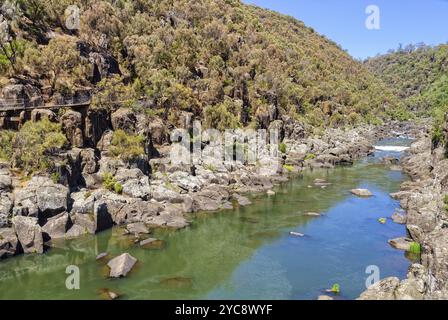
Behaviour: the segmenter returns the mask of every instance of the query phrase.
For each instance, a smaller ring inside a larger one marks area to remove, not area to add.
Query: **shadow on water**
[[[198,299],[202,298],[257,299],[314,299],[334,283],[341,284],[342,298],[354,299],[365,289],[366,267],[370,265],[379,266],[382,277],[392,276],[404,277],[409,263],[404,254],[389,247],[386,240],[405,234],[405,227],[388,221],[385,226],[378,223],[378,218],[390,216],[398,205],[388,194],[397,190],[405,177],[399,172],[393,172],[379,163],[380,158],[391,153],[377,152],[375,156],[363,160],[350,167],[339,167],[335,169],[309,171],[277,188],[275,196],[254,196],[252,206],[222,212],[196,214],[191,227],[180,231],[156,230],[152,236],[163,240],[164,246],[156,250],[140,249],[130,238],[122,235],[119,228],[59,244],[44,255],[21,256],[0,262],[0,299],[100,299],[101,287],[122,293],[126,299]],[[96,254],[110,252],[109,258],[127,251],[140,261],[127,278],[116,280],[107,279],[107,259],[95,261]],[[67,275],[65,271],[68,264],[80,267],[81,290],[67,290],[65,284]],[[374,197],[367,199],[355,198],[348,190],[365,186],[374,193]],[[332,184],[323,189],[313,184],[315,178],[325,179]],[[303,216],[307,212],[320,212],[322,217]],[[292,237],[290,231],[304,233],[306,237]]]

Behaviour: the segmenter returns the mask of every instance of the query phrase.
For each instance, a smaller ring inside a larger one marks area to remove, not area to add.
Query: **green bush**
[[[13,144],[15,136],[15,134],[13,131],[5,130],[1,130],[0,133],[0,159],[9,161],[12,156],[14,148],[13,149]]]
[[[104,173],[102,177],[103,181],[103,187],[108,190],[111,191],[112,191],[118,194],[121,194],[123,190],[123,186],[115,180],[115,179],[111,173],[107,172],[108,173]]]
[[[315,159],[316,157],[317,156],[313,153],[308,153],[305,157],[304,159],[305,161]]]
[[[111,143],[110,149],[109,149],[113,156],[128,161],[136,158],[144,153],[143,143],[145,138],[142,136],[131,135],[120,129],[115,131],[114,131]]]
[[[340,292],[340,285],[336,283],[335,285],[334,283],[331,289],[331,292],[337,294],[341,293]]]
[[[51,122],[46,118],[37,122],[26,122],[18,132],[14,134],[8,133],[2,133],[0,137],[2,144],[0,148],[0,155],[7,155],[10,161],[12,167],[24,170],[30,174],[36,171],[48,171],[53,165],[53,159],[66,144],[67,140],[61,129],[59,124]],[[3,145],[3,141],[7,142]]]
[[[410,249],[409,251],[414,254],[420,254],[421,252],[421,246],[420,244],[416,242],[412,242],[410,245]]]
[[[287,150],[287,145],[283,142],[279,144],[279,151],[284,154],[286,154]]]

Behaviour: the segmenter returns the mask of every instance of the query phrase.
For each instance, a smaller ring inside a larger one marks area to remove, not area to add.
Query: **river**
[[[24,255],[0,261],[0,299],[101,299],[101,289],[107,288],[119,293],[122,299],[314,299],[337,282],[340,286],[341,292],[336,299],[354,299],[366,289],[367,266],[377,266],[381,278],[392,276],[404,278],[410,263],[404,252],[391,248],[386,240],[406,235],[405,225],[394,224],[389,217],[399,205],[388,193],[399,191],[399,184],[408,177],[381,164],[381,157],[401,155],[393,148],[384,148],[350,166],[308,171],[275,189],[276,196],[261,195],[250,197],[254,205],[215,213],[199,213],[192,216],[192,227],[179,231],[157,230],[150,236],[164,240],[160,247],[149,249],[140,248],[127,236],[122,235],[119,227],[95,235],[62,243],[42,255]],[[126,252],[140,260],[126,279],[107,279],[107,260],[95,261],[96,254],[108,251],[111,257]],[[68,265],[78,266],[80,271],[80,290],[67,290],[65,283],[68,276],[65,271]],[[375,195],[370,198],[359,198],[350,194],[352,188],[368,188]],[[379,145],[408,146],[409,140],[382,140]],[[332,184],[325,188],[315,185],[314,179],[324,179]],[[320,212],[320,217],[306,217],[305,212]],[[291,231],[302,233],[304,237],[290,236]],[[383,217],[389,218],[384,225],[377,221]]]

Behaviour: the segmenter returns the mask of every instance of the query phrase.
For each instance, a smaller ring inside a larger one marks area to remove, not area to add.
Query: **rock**
[[[400,161],[398,158],[390,157],[384,157],[382,161],[384,164],[389,165],[399,165]]]
[[[137,119],[135,114],[132,110],[124,108],[120,108],[111,115],[111,121],[113,130],[122,130],[128,133],[129,134],[135,134]]]
[[[206,188],[192,195],[193,201],[193,207],[194,211],[215,211],[220,209],[222,204],[223,203],[229,200],[229,193],[225,187],[218,185],[211,185]]]
[[[69,226],[70,221],[68,213],[65,212],[53,217],[49,218],[45,224],[42,228],[42,230],[44,234],[44,238],[47,237],[50,239],[57,239],[64,238],[67,230]],[[44,239],[47,240],[49,239]]]
[[[95,194],[90,191],[84,190],[79,192],[73,193],[71,194],[72,204],[72,208],[71,213],[90,214],[88,213],[92,214],[94,210],[94,206],[96,198]]]
[[[401,237],[399,238],[397,238],[389,240],[388,243],[395,248],[401,250],[409,251],[410,249],[411,243],[413,243],[412,239]]]
[[[16,234],[13,228],[0,228],[0,259],[1,259],[13,256],[19,253],[20,253],[21,249],[21,245],[20,245]]]
[[[158,118],[154,119],[149,123],[148,128],[151,138],[152,143],[156,145],[161,145],[169,142],[169,133],[161,119]]]
[[[113,278],[117,278],[124,277],[131,271],[137,261],[138,260],[127,253],[125,253],[109,261],[107,265],[110,269],[110,272],[109,277]]]
[[[73,239],[78,238],[88,233],[88,231],[86,228],[76,224],[74,224],[67,232],[65,235],[65,239]]]
[[[16,214],[37,217],[39,214],[39,218],[49,218],[67,210],[68,204],[68,188],[59,184],[55,184],[49,177],[34,176],[25,188],[16,190],[14,192],[14,210]]]
[[[269,196],[274,196],[276,194],[273,190],[269,190],[265,193]]]
[[[406,215],[401,214],[398,212],[394,212],[391,217],[394,222],[398,224],[406,224],[407,217],[406,216]]]
[[[289,234],[296,237],[304,237],[304,234],[296,232],[290,232]]]
[[[140,234],[149,234],[150,232],[149,230],[144,223],[138,222],[134,223],[131,223],[126,226],[126,230],[131,234],[134,234],[138,236]]]
[[[399,279],[395,277],[391,277],[382,280],[376,283],[371,286],[364,292],[361,295],[357,300],[394,300],[396,299],[395,295],[395,291],[400,283]]]
[[[321,295],[319,296],[318,296],[317,300],[333,300],[335,299],[331,297],[326,295]]]
[[[43,119],[48,119],[48,120],[53,122],[56,121],[57,117],[55,113],[53,111],[46,109],[33,109],[31,112],[31,121],[35,122],[39,121]]]
[[[88,233],[93,234],[101,231],[106,230],[112,227],[114,223],[113,219],[110,213],[109,214],[107,203],[103,200],[95,201],[94,205],[93,212],[89,213],[82,213],[76,212],[72,218],[74,223],[84,228]]]
[[[107,110],[99,109],[94,109],[90,108],[88,111],[87,116],[85,120],[85,132],[86,144],[90,147],[95,148],[98,142],[101,138],[104,132],[110,129],[109,125],[110,119],[109,113]]]
[[[160,202],[167,201],[171,203],[182,203],[184,200],[182,196],[177,192],[164,185],[159,185],[151,187],[151,195],[155,200]]]
[[[43,243],[42,230],[38,223],[38,218],[19,216],[15,216],[12,220],[13,226],[15,231],[22,246],[24,253],[43,253]]]
[[[359,197],[371,197],[373,195],[369,190],[365,189],[353,189],[352,188],[351,193]]]
[[[316,217],[320,217],[321,215],[320,213],[314,212],[308,212],[303,214],[305,215],[303,216]]]
[[[8,193],[4,193],[0,192],[0,228],[6,227],[9,226],[9,222],[12,212],[13,207],[13,203],[12,194]]]
[[[151,193],[149,182],[149,178],[143,174],[142,170],[135,168],[136,169],[131,169],[119,168],[114,177],[117,182],[121,184],[123,188],[122,192],[127,195],[133,198],[140,198],[145,200],[149,198]]]
[[[63,114],[60,119],[60,122],[63,130],[72,147],[81,148],[84,146],[83,125],[82,117],[81,113],[71,110],[69,110]]]
[[[252,204],[252,202],[246,197],[242,196],[238,194],[233,194],[233,199],[235,199],[240,206],[247,206]]]
[[[108,256],[109,254],[106,252],[102,252],[104,253],[101,253],[96,256],[96,260],[100,260]]]
[[[119,294],[114,292],[107,288],[104,288],[99,290],[100,294],[100,297],[105,300],[115,300],[119,298],[120,297]]]

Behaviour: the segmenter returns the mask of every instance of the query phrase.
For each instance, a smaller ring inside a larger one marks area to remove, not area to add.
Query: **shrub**
[[[410,245],[410,247],[409,251],[414,254],[420,254],[421,252],[421,246],[420,244],[416,242],[412,242]]]
[[[443,201],[445,205],[445,210],[448,211],[448,194],[444,196],[444,200]]]
[[[53,163],[52,158],[63,148],[67,141],[66,137],[62,132],[60,124],[52,123],[46,118],[37,122],[26,122],[20,130],[20,131],[15,134],[12,140],[11,163],[12,167],[20,168],[30,173],[37,171],[45,171],[51,168]]]
[[[107,172],[108,173],[104,173],[102,177],[103,181],[103,185],[107,190],[112,191],[118,194],[121,194],[123,190],[123,186],[115,180],[115,179],[111,173]]]
[[[294,167],[290,165],[285,165],[287,164],[283,165],[283,168],[289,172],[292,172],[294,169]]]
[[[12,131],[7,130],[3,130],[1,131],[0,132],[0,159],[6,160],[10,159],[13,153],[13,142],[15,137],[15,133]]]
[[[305,157],[304,159],[305,161],[315,159],[316,157],[317,156],[313,153],[308,153]]]
[[[340,285],[336,283],[335,285],[334,283],[331,289],[331,292],[337,294],[341,293],[340,292]]]
[[[58,172],[54,172],[51,174],[51,178],[53,182],[54,183],[56,183],[54,184],[58,183],[61,177],[60,173]]]
[[[126,161],[134,159],[143,154],[144,154],[144,150],[143,145],[144,137],[142,136],[131,135],[120,129],[114,132],[113,135],[110,148],[110,152],[116,157],[120,158]]]
[[[279,144],[279,150],[280,152],[285,154],[287,151],[287,145],[283,142]]]

